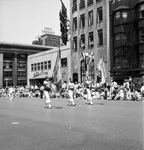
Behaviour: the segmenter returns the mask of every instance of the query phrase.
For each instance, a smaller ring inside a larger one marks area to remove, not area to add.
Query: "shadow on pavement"
[[[57,109],[63,109],[63,107],[59,106],[52,106],[52,108]]]

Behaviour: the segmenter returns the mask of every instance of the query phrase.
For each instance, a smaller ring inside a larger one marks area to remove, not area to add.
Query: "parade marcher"
[[[44,86],[42,85],[40,85],[40,98],[42,99],[43,98]]]
[[[11,85],[9,88],[9,92],[10,100],[14,99],[13,98],[14,90],[13,92],[13,87]]]
[[[91,86],[91,82],[88,77],[86,77],[85,86],[87,94],[86,103],[86,104],[91,105],[93,105],[92,98],[91,89],[90,91]]]
[[[50,103],[51,103],[51,102],[50,98],[49,93],[51,90],[51,82],[50,82],[48,77],[46,75],[44,82],[43,81],[44,86],[44,90],[45,102],[44,107],[47,108],[51,109],[52,107]]]
[[[134,85],[132,77],[129,77],[129,84],[130,90],[132,93],[135,87],[135,83]]]
[[[130,88],[130,84],[128,79],[125,79],[123,84],[125,91],[125,100],[131,100],[131,93]]]
[[[140,91],[143,98],[144,96],[144,82],[142,82],[141,84],[141,88]]]
[[[65,80],[63,84],[62,83],[62,88],[60,90],[60,94],[62,97],[63,98],[67,97],[66,96],[67,84],[67,82]]]
[[[74,97],[75,85],[71,79],[70,77],[69,82],[67,88],[68,88],[69,98],[68,105],[71,106],[75,106],[76,105],[74,101]]]
[[[116,95],[116,91],[118,87],[118,86],[117,82],[112,79],[111,78],[110,89],[110,99],[113,100]]]
[[[105,94],[104,95],[104,99],[107,100],[108,96],[108,86],[109,86],[107,78],[106,77],[105,83],[103,85]]]

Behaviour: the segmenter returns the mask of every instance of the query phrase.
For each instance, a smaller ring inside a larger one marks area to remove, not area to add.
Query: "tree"
[[[62,8],[59,13],[60,23],[60,28],[62,41],[64,45],[66,45],[68,40],[68,25],[67,27],[68,23],[67,14],[67,10],[63,2],[62,1],[62,0],[61,1],[62,7]]]

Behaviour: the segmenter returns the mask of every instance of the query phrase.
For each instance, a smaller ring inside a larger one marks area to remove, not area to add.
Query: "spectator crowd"
[[[99,82],[92,80],[90,81],[89,79],[89,83],[88,86],[85,82],[81,83],[75,82],[74,85],[74,98],[87,99],[87,96],[91,94],[92,99],[95,100],[105,99],[106,100],[124,100],[141,101],[143,96],[144,96],[144,77],[142,77],[142,80],[140,89],[136,89],[132,79],[130,76],[129,79],[125,79],[123,82],[123,84],[119,84],[115,81],[113,80],[109,83],[106,81],[105,83]],[[34,97],[38,97],[43,98],[44,96],[43,92],[44,90],[44,85],[30,85],[30,87],[26,86],[20,86],[14,87],[10,86],[5,88],[1,87],[0,90],[0,97],[11,97],[11,92],[13,95],[13,97],[27,97],[31,98]],[[69,98],[68,89],[68,84],[65,80],[65,82],[63,82],[60,90],[57,90],[56,85],[54,84],[51,85],[53,86],[50,92],[50,97],[53,98]],[[89,90],[86,89],[88,88]]]

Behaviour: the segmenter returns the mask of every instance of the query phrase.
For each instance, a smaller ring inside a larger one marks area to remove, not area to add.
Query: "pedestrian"
[[[71,106],[75,106],[76,105],[74,101],[74,97],[75,85],[71,79],[70,77],[69,82],[67,87],[68,89],[69,98],[68,105]]]
[[[51,102],[50,98],[49,93],[51,90],[51,82],[50,82],[48,77],[46,75],[44,82],[43,81],[44,87],[44,92],[45,102],[44,107],[47,108],[51,109],[52,107],[50,103],[51,103]]]
[[[88,77],[86,77],[85,86],[87,94],[86,103],[86,104],[91,105],[93,105],[92,98],[91,89],[90,91],[91,86],[91,82]]]

